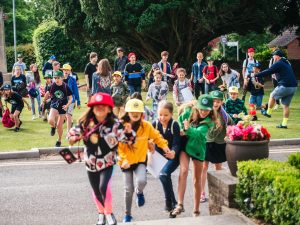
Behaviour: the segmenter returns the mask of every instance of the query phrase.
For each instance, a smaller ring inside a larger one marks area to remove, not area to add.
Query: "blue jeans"
[[[170,207],[174,207],[178,204],[177,203],[174,193],[172,183],[171,174],[176,170],[179,165],[179,157],[176,156],[174,159],[168,161],[161,171],[160,174],[159,178],[162,184],[165,196],[166,206]]]
[[[255,106],[257,107],[255,108],[260,109],[262,104],[263,99],[263,95],[256,96],[252,95],[250,95],[249,102],[251,104],[257,105]]]
[[[130,95],[131,95],[135,92],[137,92],[141,93],[141,86],[128,85],[129,91],[130,91]]]
[[[215,84],[207,84],[205,81],[205,94],[209,94],[209,92],[216,90],[216,88]]]
[[[38,96],[36,97],[38,106],[38,110],[39,114],[41,113],[40,109],[41,103],[41,95],[39,89],[35,89],[38,91]],[[31,106],[32,115],[35,115],[35,98],[31,98],[30,96]]]

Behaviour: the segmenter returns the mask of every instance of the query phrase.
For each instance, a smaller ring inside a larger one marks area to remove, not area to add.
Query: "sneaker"
[[[145,201],[144,194],[142,193],[137,194],[139,193],[135,194],[137,195],[136,202],[137,206],[140,207],[144,205],[145,203]]]
[[[36,116],[34,114],[32,117],[32,120],[36,120]]]
[[[55,145],[57,147],[61,147],[61,141],[57,141]]]
[[[117,221],[114,215],[115,214],[107,214],[106,216],[106,220],[108,225],[116,225],[117,223]]]
[[[54,137],[55,133],[56,128],[55,127],[51,127],[51,132],[50,133],[52,137],[53,135]]]
[[[263,112],[262,110],[262,115],[267,116],[265,117],[271,118],[271,115],[266,113],[268,112],[264,110]]]
[[[133,217],[129,215],[125,215],[123,219],[123,221],[124,223],[131,222],[133,218]]]
[[[96,225],[105,225],[106,223],[105,215],[100,213],[98,215],[98,220]]]
[[[287,126],[283,126],[281,123],[280,125],[276,126],[276,128],[280,128],[287,129],[288,127]]]
[[[20,130],[20,128],[19,127],[15,127],[14,131],[17,132],[21,131]]]

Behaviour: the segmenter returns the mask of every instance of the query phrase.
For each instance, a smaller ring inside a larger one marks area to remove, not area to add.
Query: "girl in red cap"
[[[125,144],[133,144],[135,137],[135,133],[131,128],[130,123],[125,127],[117,120],[112,111],[113,106],[114,106],[112,97],[108,94],[100,92],[92,96],[91,100],[88,104],[88,109],[79,120],[79,126],[70,129],[68,136],[68,138],[71,145],[82,139],[86,147],[84,153],[84,157],[89,180],[93,190],[93,197],[99,213],[97,225],[103,225],[107,223],[110,225],[118,224],[113,214],[112,209],[111,178],[113,170],[113,166],[116,162],[116,153],[119,141]]]

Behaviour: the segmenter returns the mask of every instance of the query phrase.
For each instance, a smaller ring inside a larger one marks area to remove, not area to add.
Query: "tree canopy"
[[[287,0],[289,1],[275,0],[271,1],[265,0],[254,0],[250,2],[245,0],[222,0],[224,1],[213,0],[131,0],[53,0],[55,18],[60,24],[64,25],[67,32],[70,36],[80,41],[91,41],[96,45],[105,40],[112,40],[121,45],[135,51],[141,56],[151,62],[158,61],[161,50],[168,50],[173,60],[185,61],[191,59],[197,51],[203,50],[209,41],[218,36],[235,32],[241,34],[245,34],[250,31],[261,32],[268,28],[273,32],[278,32],[286,27],[299,24],[300,18],[299,13],[300,5],[299,0]]]

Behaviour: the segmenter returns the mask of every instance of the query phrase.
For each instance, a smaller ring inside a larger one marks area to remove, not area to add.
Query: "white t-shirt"
[[[243,63],[243,69],[245,66],[246,67],[245,76],[244,74],[244,78],[249,74],[253,72],[253,68],[254,64],[258,62],[258,61],[254,59],[249,59],[250,58],[246,59],[245,59]],[[246,62],[248,60],[247,68],[246,66]]]
[[[236,87],[240,88],[240,84],[238,78],[238,72],[232,69],[231,68],[231,72],[230,74],[226,73],[222,76],[221,77],[222,81],[225,82],[225,83],[227,87],[228,88],[232,86],[236,86]]]

